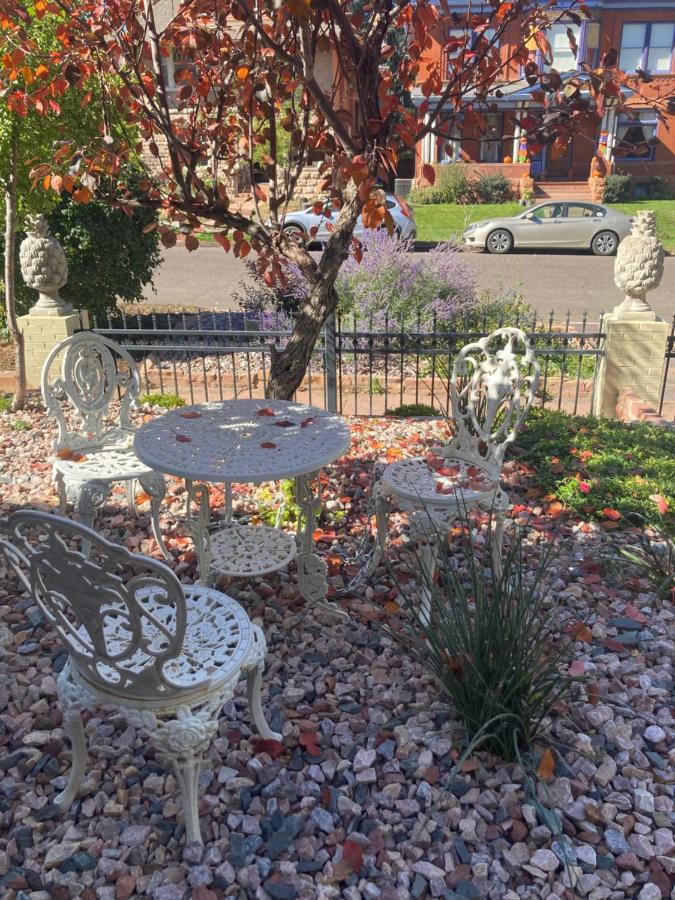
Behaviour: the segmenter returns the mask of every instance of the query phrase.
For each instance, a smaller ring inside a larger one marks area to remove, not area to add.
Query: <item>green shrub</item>
[[[630,199],[631,193],[632,178],[630,175],[615,173],[607,176],[605,180],[603,199],[604,203],[615,203],[624,202]]]
[[[675,431],[642,423],[629,425],[613,420],[588,416],[572,416],[553,410],[532,409],[516,443],[522,454],[519,458],[535,470],[537,483],[545,493],[551,493],[572,509],[584,515],[610,520],[618,515],[629,519],[636,514],[652,522],[658,516],[657,497],[662,497],[672,510],[675,506]]]
[[[64,195],[61,201],[47,216],[51,232],[62,244],[68,263],[68,280],[61,292],[62,297],[77,309],[86,310],[101,315],[116,307],[118,301],[128,303],[142,300],[145,286],[151,284],[154,270],[161,260],[158,230],[144,233],[144,228],[155,220],[155,212],[141,207],[136,208],[131,216],[100,201],[95,200],[87,204],[78,204],[71,201],[69,195]],[[37,302],[37,292],[26,285],[21,275],[18,259],[18,249],[24,235],[20,234],[17,241],[16,280],[17,313],[21,315]],[[0,237],[0,252],[4,252],[4,241]]]
[[[408,611],[399,628],[389,629],[435,679],[465,728],[471,748],[486,750],[509,762],[532,750],[555,703],[569,699],[576,683],[568,671],[575,651],[572,639],[560,636],[562,630],[558,607],[548,588],[552,578],[553,549],[549,545],[533,568],[532,550],[523,548],[523,533],[517,529],[509,551],[504,554],[502,575],[485,574],[483,554],[471,537],[470,521],[461,522],[464,539],[463,553],[438,535],[439,558],[438,577],[432,582],[419,563],[418,580],[430,594],[429,616],[425,616],[420,606],[418,587],[399,586]]]
[[[471,187],[464,164],[460,162],[453,162],[437,167],[435,184],[431,187],[414,189],[411,193],[409,198],[412,205],[423,205],[447,203],[463,203],[471,198]]]
[[[0,395],[0,413],[4,413],[12,411],[11,410],[13,400],[11,396]]]
[[[174,394],[169,394],[153,393],[139,396],[139,403],[143,405],[157,406],[166,409],[172,409],[185,406],[185,400]]]
[[[647,187],[647,198],[653,200],[667,200],[673,198],[673,192],[669,183],[668,180],[660,176],[654,176],[648,184]]]
[[[414,403],[410,404],[404,404],[392,409],[387,409],[384,415],[395,417],[440,417],[444,414],[431,405],[421,403]]]
[[[513,193],[511,183],[507,177],[500,173],[482,175],[473,182],[471,186],[474,195],[478,203],[485,203],[494,204],[506,202],[513,199]]]

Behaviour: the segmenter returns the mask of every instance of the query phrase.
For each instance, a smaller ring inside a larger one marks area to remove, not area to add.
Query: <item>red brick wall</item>
[[[669,422],[666,418],[659,416],[656,410],[643,400],[630,388],[620,392],[617,400],[616,409],[616,417],[619,421],[628,422],[645,422],[651,424],[672,427],[673,423]]]

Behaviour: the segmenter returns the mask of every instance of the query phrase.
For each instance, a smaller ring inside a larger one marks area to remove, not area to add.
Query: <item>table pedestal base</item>
[[[299,590],[305,600],[347,622],[350,616],[334,602],[328,600],[327,564],[316,552],[313,535],[321,508],[317,473],[295,478],[296,502],[302,514],[296,536],[268,526],[240,525],[232,520],[232,499],[230,485],[226,491],[226,523],[212,536],[209,531],[210,513],[208,485],[186,480],[187,496],[187,524],[195,544],[201,581],[208,585],[212,571],[230,577],[249,577],[268,574],[286,567],[297,556]]]

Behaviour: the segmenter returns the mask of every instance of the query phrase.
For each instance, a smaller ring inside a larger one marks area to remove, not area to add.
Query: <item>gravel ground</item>
[[[66,658],[36,607],[7,580],[0,583],[0,893],[9,900],[124,900],[133,896],[164,900],[237,898],[551,898],[658,898],[674,896],[675,850],[673,835],[673,609],[660,606],[636,573],[604,574],[597,560],[606,545],[626,539],[626,531],[572,519],[532,491],[532,478],[513,460],[504,473],[519,516],[530,515],[529,549],[551,538],[553,526],[568,569],[553,587],[574,617],[590,614],[591,641],[575,645],[586,672],[596,677],[600,700],[577,703],[551,725],[551,738],[557,751],[554,777],[536,787],[538,801],[559,813],[559,830],[527,790],[522,769],[478,753],[457,772],[461,742],[452,730],[452,715],[432,681],[381,628],[382,621],[396,614],[396,592],[384,567],[371,585],[346,596],[353,622],[341,625],[298,600],[295,571],[232,585],[229,589],[253,616],[261,616],[270,649],[263,699],[273,726],[283,730],[282,744],[260,744],[251,734],[243,690],[226,706],[202,776],[201,822],[206,846],[185,845],[175,778],[154,756],[143,735],[104,708],[87,720],[91,765],[70,818],[54,818],[51,799],[64,785],[71,754],[62,730],[54,677]],[[357,552],[368,510],[369,475],[374,462],[412,453],[439,441],[436,423],[353,421],[353,451],[328,471],[324,487],[328,517],[321,527],[335,592],[358,570]],[[53,428],[34,408],[19,416],[0,416],[0,508],[3,514],[20,505],[54,509],[49,459]],[[147,538],[147,504],[139,521],[129,517],[120,494],[115,494],[97,522],[100,532],[156,556],[155,543]],[[181,483],[171,480],[162,522],[180,579],[195,579],[195,557],[180,528],[184,497]],[[397,517],[392,517],[397,546],[406,538]],[[32,427],[17,431],[17,417]]]

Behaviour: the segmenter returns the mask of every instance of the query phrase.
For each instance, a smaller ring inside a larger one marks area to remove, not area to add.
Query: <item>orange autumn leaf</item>
[[[266,449],[273,449],[277,448],[277,445],[273,442],[269,441],[265,441],[260,444],[261,448]]]
[[[388,614],[398,616],[401,610],[398,604],[395,601],[389,600],[385,602],[384,607],[385,610]]]
[[[150,494],[143,492],[141,492],[135,495],[135,504],[141,504],[146,502],[150,500]]]
[[[590,628],[582,623],[574,629],[573,633],[575,640],[585,643],[592,643],[592,633]]]
[[[73,191],[72,196],[75,201],[82,204],[86,204],[90,202],[93,196],[92,192],[89,188],[83,187]]]
[[[546,781],[552,777],[555,767],[555,759],[552,751],[548,747],[543,753],[537,769],[537,775],[541,780]]]
[[[57,458],[61,460],[71,460],[74,454],[73,450],[69,448],[61,448],[56,454]]]
[[[621,518],[621,514],[617,510],[610,508],[605,508],[601,511],[603,516],[611,521],[617,521]]]
[[[598,684],[592,683],[587,685],[586,689],[588,701],[591,705],[597,705],[600,699],[600,690]]]

